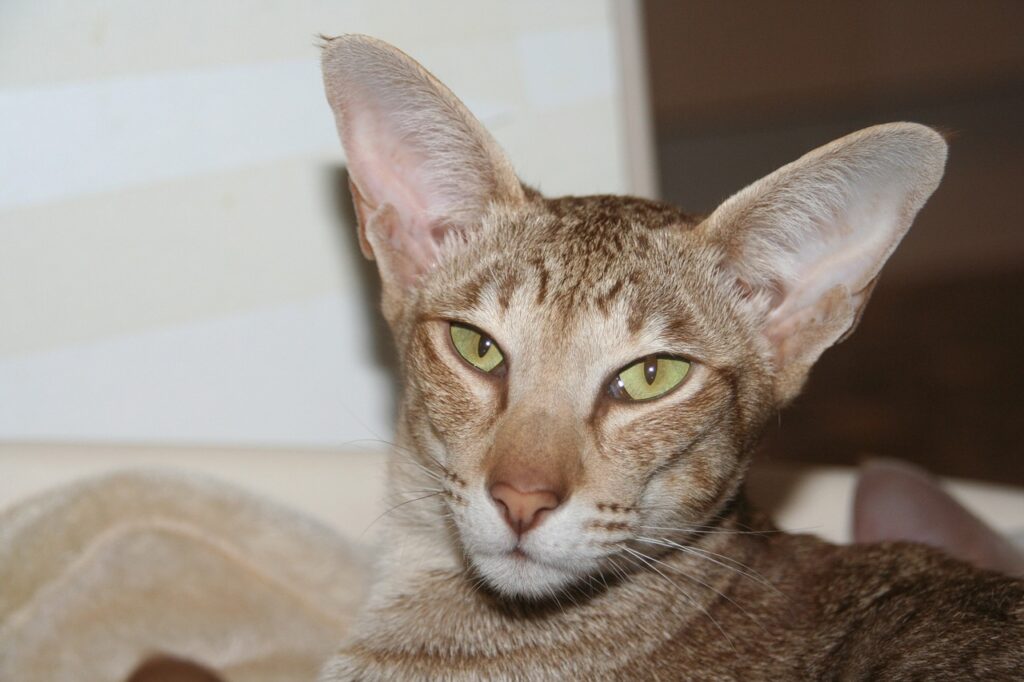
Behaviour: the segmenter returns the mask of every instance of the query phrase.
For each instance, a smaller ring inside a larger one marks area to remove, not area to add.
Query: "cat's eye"
[[[683,382],[690,369],[691,363],[681,358],[661,355],[651,355],[634,362],[619,372],[608,385],[608,392],[614,398],[627,401],[643,401],[661,397]]]
[[[461,357],[472,366],[486,373],[494,373],[501,368],[504,362],[504,357],[496,342],[485,333],[472,327],[452,322],[450,326],[450,335],[454,347]]]

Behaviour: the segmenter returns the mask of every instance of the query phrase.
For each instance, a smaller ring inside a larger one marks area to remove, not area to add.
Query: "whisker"
[[[412,465],[437,482],[443,484],[445,481],[445,477],[418,462],[410,460],[402,460],[397,463],[402,466]]]
[[[655,566],[648,561],[649,557],[642,553],[627,547],[622,547],[628,554],[633,556],[637,559],[644,565],[653,570],[672,586],[676,587],[679,591],[690,603],[701,611],[715,626],[721,633],[736,653],[738,653],[735,644],[715,618],[710,613],[710,612],[691,595],[675,582],[670,579]]]
[[[554,590],[552,586],[549,585],[545,588],[547,592],[555,602],[561,612],[564,617],[565,615],[565,610],[563,606],[558,598],[558,594],[556,590]]]
[[[572,596],[571,589],[566,589],[563,593],[566,598],[572,603],[574,607],[579,608],[579,604],[576,599]]]
[[[664,526],[637,525],[640,529],[652,530],[671,531],[686,534],[726,534],[749,535],[762,535],[792,532],[800,532],[800,528],[794,531],[785,531],[776,529],[770,530],[742,530],[723,528],[705,525],[700,525],[673,527]]]
[[[432,492],[439,493],[445,493],[449,492],[445,489],[425,488],[426,489],[414,490],[406,490],[395,492],[389,493],[389,496],[407,495],[414,494],[420,494]]]
[[[686,546],[686,551],[698,554],[715,563],[725,562],[727,562],[720,565],[726,566],[730,564],[733,569],[751,579],[759,582],[763,585],[773,590],[780,595],[782,594],[768,579],[754,569],[731,557],[718,553],[712,552],[703,548],[694,546]]]
[[[677,567],[669,564],[656,558],[648,556],[649,559],[665,567],[669,570],[697,583],[710,590],[733,605],[747,617],[755,623],[767,634],[769,633],[762,623],[734,600],[708,583]],[[651,542],[651,541],[640,539],[645,542]]]
[[[597,574],[597,578],[599,578],[604,586],[605,590],[609,590],[610,588],[605,573],[602,571]]]
[[[693,546],[683,545],[666,539],[650,538],[639,536],[635,539],[639,541],[674,549],[693,555],[735,572],[763,586],[772,590],[781,596],[784,595],[769,580],[741,562],[726,556]]]
[[[621,581],[625,581],[628,577],[625,569],[618,564],[615,556],[609,557],[606,563],[607,567],[612,573],[614,577]]]
[[[482,577],[477,574],[470,567],[465,567],[462,571],[463,576],[469,583],[471,588],[470,595],[475,595],[482,590],[486,583]]]
[[[438,468],[440,472],[447,474],[448,470],[438,459],[428,452],[424,451],[418,451],[401,445],[396,442],[377,437],[378,438],[368,438],[354,439],[346,442],[346,445],[364,443],[375,443],[385,445],[396,454],[403,455],[406,457],[402,461],[411,463],[424,467],[423,463],[416,461],[417,456],[424,456],[430,459]]]
[[[435,492],[408,500],[402,502],[393,506],[380,514],[360,533],[359,538],[360,538],[376,523],[385,516],[399,508],[411,503],[434,497],[441,494],[440,492]]]

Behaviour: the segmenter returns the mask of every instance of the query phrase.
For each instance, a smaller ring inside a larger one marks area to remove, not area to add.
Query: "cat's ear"
[[[909,123],[896,123],[867,128],[825,145],[742,190],[724,202],[700,227],[723,252],[723,266],[752,312],[775,357],[776,397],[783,404],[797,395],[812,365],[825,349],[846,337],[855,327],[883,266],[942,177],[948,147],[941,135],[928,127]]]
[[[486,129],[446,87],[410,57],[387,43],[365,36],[347,35],[327,40],[322,57],[325,88],[345,151],[364,255],[377,260],[385,287],[408,288],[437,261],[439,249],[447,231],[471,229],[492,202],[515,203],[524,201],[524,190],[508,161]]]

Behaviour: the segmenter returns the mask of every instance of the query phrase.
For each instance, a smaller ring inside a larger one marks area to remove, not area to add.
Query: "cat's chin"
[[[503,596],[536,600],[548,599],[556,596],[563,590],[578,581],[583,576],[558,567],[539,562],[517,553],[505,553],[507,554],[473,557],[473,563],[478,573],[494,591]]]

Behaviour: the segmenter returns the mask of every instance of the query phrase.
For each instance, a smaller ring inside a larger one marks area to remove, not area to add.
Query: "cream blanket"
[[[341,640],[364,592],[368,571],[352,546],[330,529],[306,517],[228,485],[199,476],[159,471],[134,471],[93,478],[41,494],[0,513],[0,680],[15,682],[122,682],[144,661],[155,655],[169,655],[201,662],[232,682],[261,682],[314,679],[321,665]]]

